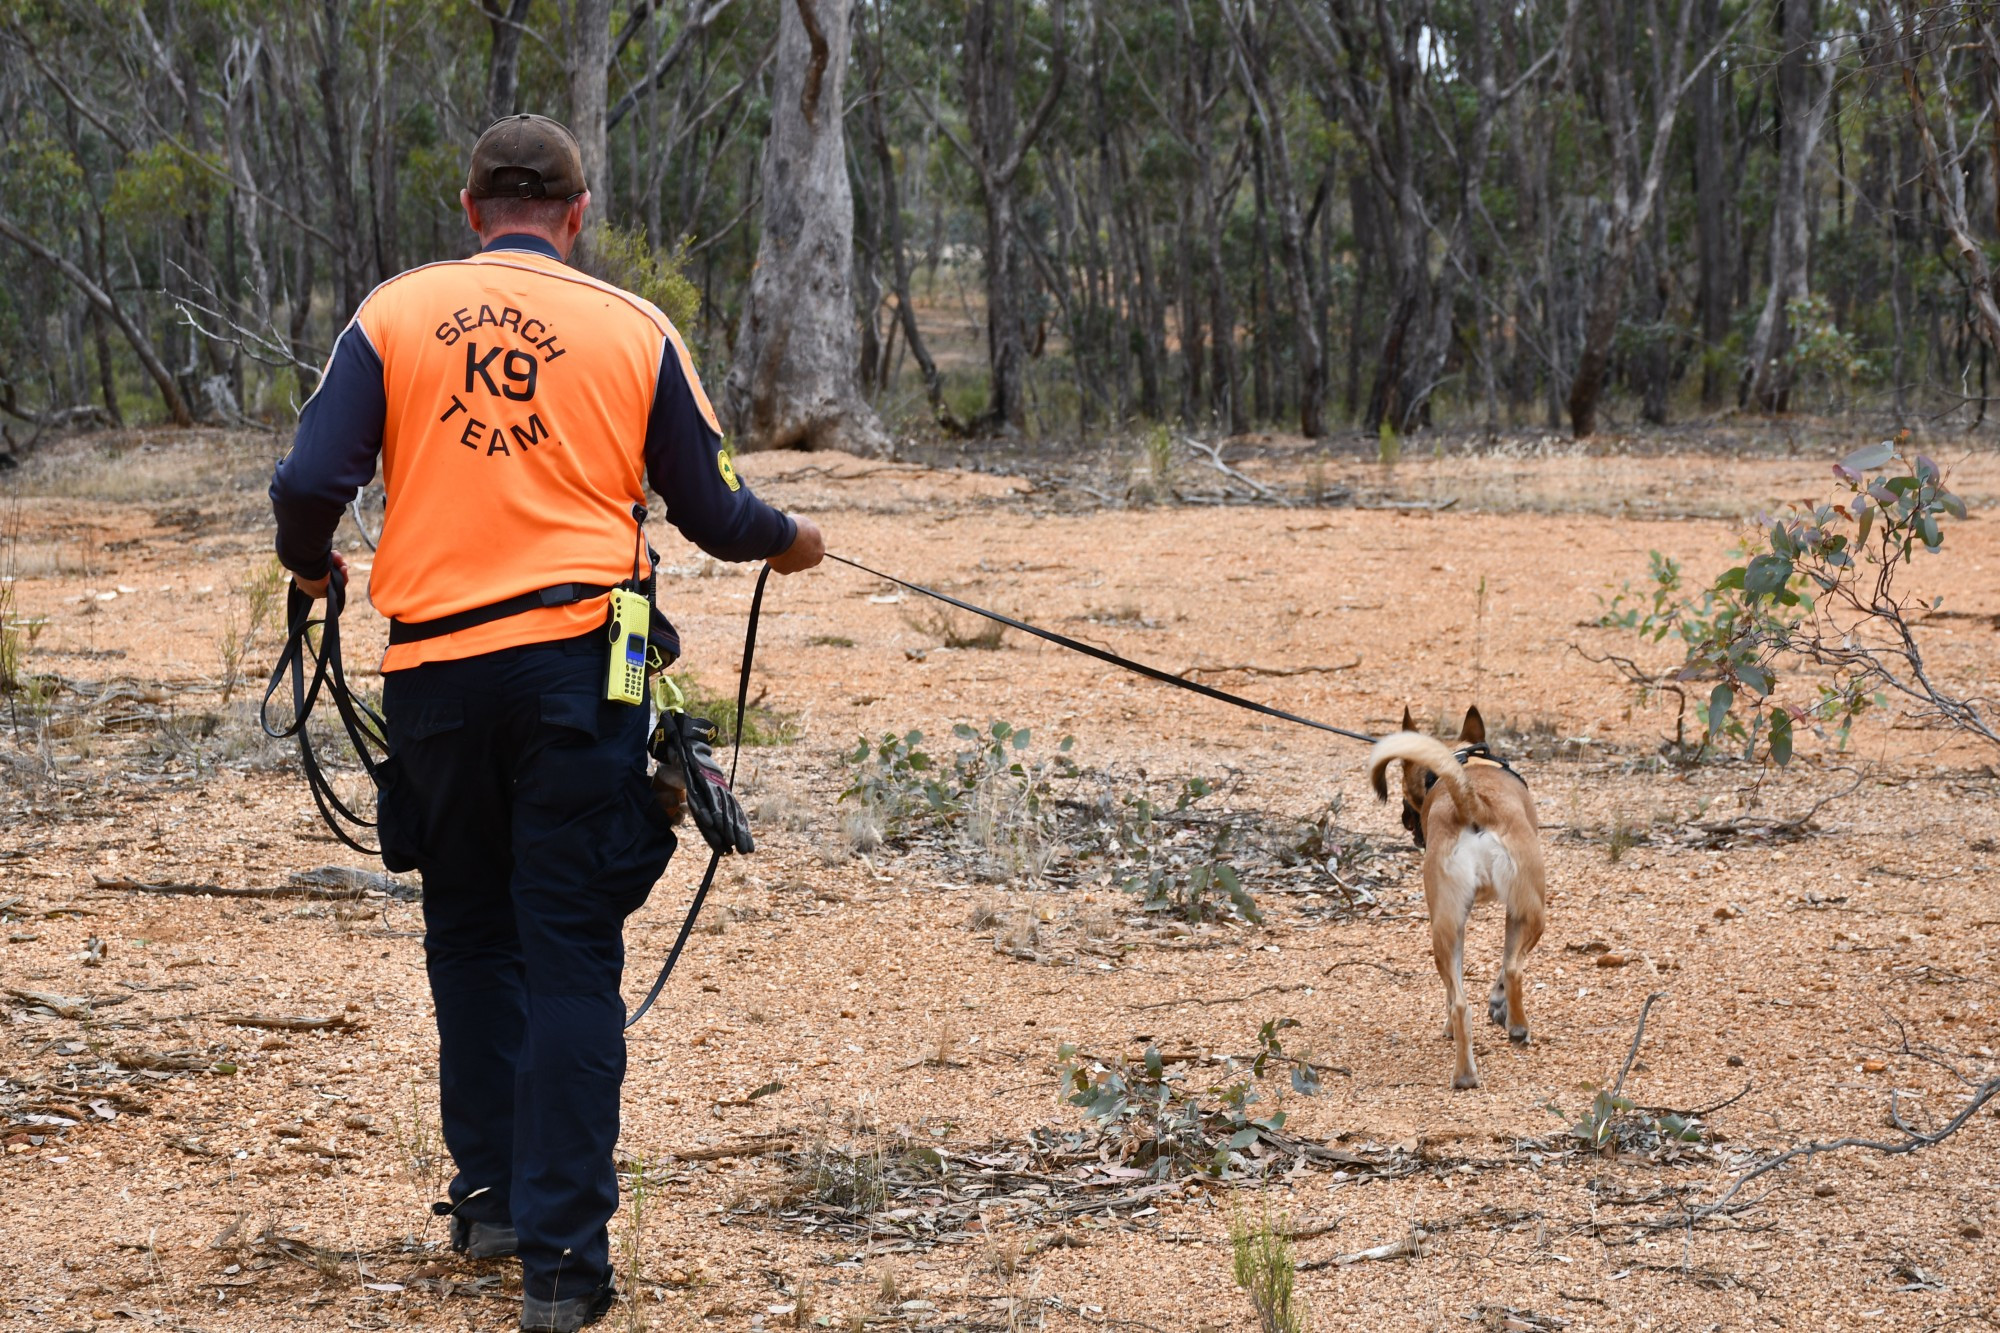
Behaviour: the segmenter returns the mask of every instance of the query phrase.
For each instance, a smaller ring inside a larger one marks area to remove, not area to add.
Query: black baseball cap
[[[572,199],[586,190],[579,144],[567,127],[547,117],[525,113],[497,120],[483,132],[473,149],[466,187],[472,198]]]

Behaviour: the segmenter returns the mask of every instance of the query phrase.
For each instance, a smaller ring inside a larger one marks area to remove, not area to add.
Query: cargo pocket
[[[403,774],[400,756],[391,755],[376,766],[376,819],[381,858],[386,869],[396,874],[418,869],[422,853],[421,836],[418,829],[421,822],[411,802],[407,779]]]
[[[643,907],[655,885],[663,875],[677,847],[677,837],[670,820],[645,778],[636,778],[626,785],[633,813],[627,826],[632,836],[623,855],[614,858],[604,881],[614,910],[622,920]]]
[[[459,699],[422,699],[398,703],[390,715],[389,732],[392,753],[376,768],[378,837],[384,866],[397,873],[418,869],[429,852],[425,803],[420,794],[427,770],[437,767],[435,756],[440,737],[465,727],[463,704]]]

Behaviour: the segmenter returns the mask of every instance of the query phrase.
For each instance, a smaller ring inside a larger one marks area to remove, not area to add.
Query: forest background
[[[583,142],[598,223],[582,264],[657,300],[687,333],[739,445],[878,446],[895,437],[947,432],[1066,440],[1166,421],[1204,432],[1366,430],[1384,441],[1428,426],[1592,432],[1732,411],[1985,417],[1996,333],[1992,251],[2000,232],[2000,14],[1993,5],[1762,0],[720,0],[6,0],[0,21],[0,454],[24,452],[51,430],[146,420],[290,423],[335,335],[373,285],[407,267],[471,250],[456,200],[470,143],[495,116],[531,109],[566,119]]]

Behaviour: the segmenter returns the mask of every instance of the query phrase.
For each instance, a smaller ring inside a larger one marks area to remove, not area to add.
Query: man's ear
[[[1405,731],[1410,731],[1415,729],[1415,723],[1411,712],[1407,704],[1403,711],[1401,723],[1401,729]]]
[[[1468,707],[1459,737],[1461,741],[1472,744],[1484,743],[1486,739],[1486,730],[1483,719],[1476,706]]]
[[[477,235],[484,235],[477,201],[473,199],[468,190],[462,189],[459,198],[470,229]]]

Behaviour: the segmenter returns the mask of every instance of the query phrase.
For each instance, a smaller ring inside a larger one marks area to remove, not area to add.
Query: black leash
[[[380,855],[343,830],[340,819],[362,829],[375,826],[342,803],[314,754],[306,724],[322,689],[332,698],[352,744],[371,781],[387,749],[386,724],[377,711],[353,697],[346,684],[339,648],[339,617],[344,606],[345,578],[337,569],[330,576],[323,619],[311,619],[313,602],[293,585],[288,594],[288,639],[270,679],[259,715],[266,734],[276,738],[298,737],[302,767],[322,818],[340,841],[365,855]],[[1308,718],[1166,672],[1096,646],[829,553],[827,558],[908,590],[1152,680],[1279,720],[1373,745],[1375,737]],[[713,851],[671,950],[644,1000],[623,1026],[628,1029],[639,1022],[657,1001],[683,952],[718,871],[722,853]],[[747,621],[739,677],[729,782],[734,789],[762,603],[771,570],[767,563],[759,572]],[[288,728],[272,729],[268,717],[269,704],[289,674],[293,684],[294,718]],[[312,661],[311,681],[307,684],[305,663]],[[320,628],[316,649],[311,631]]]
[[[712,849],[709,861],[675,941],[657,977],[642,1003],[623,1025],[629,1029],[641,1020],[659,997],[682,953],[718,871],[722,853]],[[764,593],[771,570],[767,563],[759,572],[748,617],[740,669],[729,781],[732,791],[735,786],[749,686]]]
[[[829,553],[826,558],[917,593],[1155,681],[1274,718],[1372,745],[1378,738],[1304,717],[1166,672],[1065,635],[1039,627],[1007,615],[966,602],[943,592],[875,570],[845,557]]]
[[[346,575],[337,568],[330,570],[323,617],[313,619],[314,601],[291,583],[287,597],[287,640],[271,675],[259,712],[260,726],[273,739],[297,738],[302,769],[323,821],[339,841],[364,855],[380,856],[380,849],[366,846],[343,827],[341,820],[358,829],[375,828],[375,821],[355,813],[340,798],[315,754],[307,723],[323,690],[333,702],[350,742],[371,783],[377,783],[377,767],[388,752],[386,723],[378,711],[353,696],[345,677],[340,648],[339,622],[345,599]],[[274,728],[269,717],[270,703],[289,675],[295,713],[288,727]],[[307,661],[311,662],[310,683],[307,679]]]

